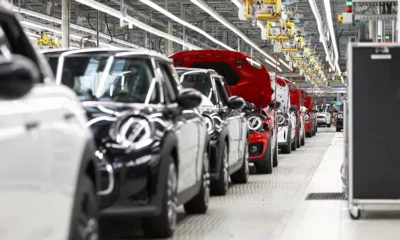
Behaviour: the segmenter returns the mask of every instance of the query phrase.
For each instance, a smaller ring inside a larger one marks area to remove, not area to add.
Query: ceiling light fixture
[[[155,3],[149,0],[138,0],[141,2],[145,4],[163,14],[176,22],[193,30],[201,34],[213,42],[229,50],[234,51],[236,50],[232,48],[218,40],[213,37],[201,29],[181,19]]]
[[[273,61],[275,61],[275,59],[270,55],[265,52],[245,35],[239,30],[227,21],[221,16],[213,10],[206,4],[203,1],[199,0],[190,0],[192,3],[196,5],[215,19],[233,32],[241,38],[251,46],[263,55]],[[271,66],[275,66],[275,63],[274,65]],[[278,64],[279,66],[279,61]]]
[[[188,43],[185,41],[172,35],[166,33],[150,26],[128,15],[124,16],[121,13],[121,12],[96,1],[92,0],[76,0],[76,2],[78,2],[89,7],[108,14],[114,17],[129,23],[143,30],[158,36],[172,41],[187,47],[190,49],[197,50],[201,50],[201,48],[192,44]]]
[[[282,72],[282,69],[279,67],[275,65],[277,64],[275,64],[269,60],[268,59],[264,59],[266,63],[267,63],[273,67],[274,68],[275,68],[280,72]]]
[[[328,26],[331,37],[332,44],[334,49],[335,57],[335,58],[334,62],[336,67],[336,71],[341,75],[341,71],[338,63],[339,57],[336,39],[334,30],[333,25],[331,9],[331,5],[329,0],[324,0],[325,10]],[[341,79],[343,83],[343,76]]]

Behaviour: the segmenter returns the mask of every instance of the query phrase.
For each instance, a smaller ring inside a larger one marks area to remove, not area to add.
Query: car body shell
[[[230,92],[227,92],[226,89],[219,89],[216,84],[226,85],[224,78],[211,69],[175,68],[181,77],[180,82],[182,79],[183,75],[194,74],[202,74],[212,85],[211,96],[203,96],[205,99],[198,109],[204,116],[210,118],[213,125],[209,130],[210,140],[210,174],[211,180],[215,180],[219,178],[220,170],[219,172],[222,162],[223,146],[226,142],[228,146],[228,170],[230,175],[239,170],[243,165],[243,161],[247,161],[248,157],[248,153],[247,149],[248,143],[248,132],[247,121],[243,113],[239,110],[232,109],[227,106],[227,99],[233,97]],[[210,99],[215,99],[216,105]]]
[[[49,60],[59,58],[57,68],[52,70],[57,73],[57,83],[62,85],[62,68],[61,64],[64,59],[70,56],[105,54],[110,57],[130,57],[150,60],[153,64],[156,84],[155,91],[159,92],[161,101],[157,104],[116,102],[110,101],[87,101],[81,102],[89,119],[88,123],[95,137],[97,149],[114,169],[111,177],[106,171],[102,171],[102,187],[105,188],[113,177],[114,185],[112,192],[101,196],[101,215],[114,217],[127,216],[141,217],[148,216],[155,216],[160,215],[164,198],[163,194],[166,187],[169,157],[173,157],[178,173],[178,204],[184,204],[195,196],[200,190],[201,186],[204,152],[209,152],[209,138],[203,116],[196,109],[188,110],[182,109],[178,103],[166,102],[165,81],[158,64],[172,65],[170,60],[160,55],[141,50],[123,49],[85,49],[72,51],[49,51],[45,54]],[[150,123],[150,137],[146,140],[146,144],[132,143],[127,146],[118,142],[116,137],[124,121],[129,118],[142,120]],[[178,79],[170,79],[178,84]]]
[[[222,75],[227,82],[233,95],[237,95],[254,104],[256,109],[257,115],[262,116],[262,121],[263,129],[260,131],[250,131],[249,138],[249,149],[253,146],[257,146],[258,151],[254,153],[249,152],[249,162],[256,162],[261,159],[265,154],[270,140],[272,148],[267,151],[273,151],[277,145],[276,140],[277,138],[276,113],[267,110],[268,105],[271,101],[272,91],[270,77],[266,68],[260,63],[249,56],[239,52],[226,50],[192,50],[190,51],[184,51],[176,53],[170,56],[173,60],[174,66],[178,67],[197,68],[214,69],[218,74]]]

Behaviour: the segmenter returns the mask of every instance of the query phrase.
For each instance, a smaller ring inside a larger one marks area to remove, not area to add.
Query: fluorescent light
[[[161,31],[146,24],[128,15],[124,16],[122,15],[120,11],[117,10],[100,3],[96,1],[90,0],[76,0],[76,2],[78,2],[89,7],[108,14],[135,26],[139,28],[155,35],[159,36],[177,43],[187,47],[190,49],[200,50],[201,48],[192,44],[185,42],[185,41],[174,36]]]
[[[278,68],[275,63],[270,61],[271,60],[265,59],[264,59],[266,63],[267,63],[273,67],[274,68],[275,68],[280,72],[282,72],[282,70],[279,66]]]
[[[210,40],[226,49],[233,51],[235,51],[236,50],[232,48],[218,40],[213,37],[201,29],[181,19],[163,8],[153,2],[149,0],[138,0],[141,2],[145,4],[163,14],[173,20],[201,34]]]
[[[281,59],[279,59],[279,63],[280,62],[285,66],[292,71],[294,69],[292,68],[285,62]]]
[[[322,21],[321,16],[315,2],[315,0],[308,0],[308,1],[317,23],[317,27],[320,37],[320,42],[322,42],[326,55],[329,56],[328,46],[327,45],[326,41],[323,36],[324,36],[323,34]],[[334,68],[331,57],[330,59],[329,57],[328,61],[331,67]]]
[[[218,14],[202,1],[198,0],[190,0],[192,3],[196,5],[211,16],[240,37],[251,46],[262,54],[266,57],[273,61],[275,61],[275,59],[271,56],[265,52],[245,35],[235,27]],[[279,61],[278,64],[279,66]]]
[[[341,74],[341,71],[338,63],[339,57],[338,51],[335,34],[334,31],[332,18],[330,1],[328,0],[324,0],[325,10],[327,20],[328,24],[329,31],[331,36],[331,40],[334,50],[335,56],[335,60],[334,60],[336,68],[338,73]],[[342,77],[342,81],[343,83],[343,79]]]
[[[231,2],[235,4],[238,8],[242,7],[242,4],[237,0],[231,0]]]
[[[40,35],[29,32],[26,32],[27,35],[31,37],[34,37],[35,39],[40,38],[42,37]]]

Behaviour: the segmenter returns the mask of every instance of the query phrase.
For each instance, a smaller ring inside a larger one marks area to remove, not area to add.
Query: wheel
[[[296,135],[292,143],[291,144],[291,149],[292,151],[296,151],[297,149],[297,137]]]
[[[173,157],[171,155],[168,161],[169,161],[167,181],[163,194],[162,207],[160,215],[151,217],[142,218],[142,225],[143,231],[145,236],[149,238],[168,238],[172,236],[176,225],[177,216],[177,212],[178,194],[177,195],[178,187],[178,180],[176,168]]]
[[[208,209],[209,202],[210,196],[210,187],[209,160],[208,153],[206,152],[204,153],[203,162],[202,176],[201,180],[202,182],[200,191],[194,196],[191,200],[184,204],[184,208],[187,214],[201,214],[205,213]]]
[[[328,124],[327,127],[330,128],[331,128],[331,124]]]
[[[306,137],[311,138],[312,136],[312,130],[309,130],[311,131],[306,133]]]
[[[351,219],[356,220],[360,219],[361,215],[361,211],[358,207],[354,207],[354,206],[350,208],[349,211]]]
[[[281,148],[282,153],[286,154],[290,154],[292,150],[292,146],[290,145],[294,145],[290,143],[291,139],[290,132],[290,130],[288,130],[287,140],[287,144]]]
[[[341,132],[341,129],[340,128],[336,128],[336,132]]]
[[[318,125],[315,129],[315,136],[318,131]]]
[[[249,165],[247,157],[248,145],[247,143],[244,150],[243,162],[242,167],[236,172],[231,175],[231,179],[232,183],[239,184],[243,184],[248,182],[249,174],[250,170],[249,169]]]
[[[276,138],[275,150],[274,148],[273,159],[273,167],[277,167],[278,165],[278,143]]]
[[[76,240],[97,239],[99,238],[98,227],[98,201],[94,184],[90,178],[86,175],[84,175],[79,178],[78,189],[75,198],[71,227],[70,240]]]
[[[271,174],[273,170],[272,157],[271,151],[272,153],[271,146],[271,141],[268,141],[268,146],[266,150],[264,155],[260,161],[254,163],[257,173],[262,174]]]
[[[304,146],[305,144],[305,135],[303,132],[303,136],[301,140],[301,146]]]
[[[210,190],[211,188],[211,193],[215,195],[226,195],[229,185],[229,151],[227,143],[224,141],[223,145],[221,149],[222,149],[220,156],[221,156],[221,162],[219,170],[219,178],[216,180],[212,180],[211,183]]]
[[[301,137],[299,136],[297,136],[296,141],[297,148],[300,148],[301,146]]]

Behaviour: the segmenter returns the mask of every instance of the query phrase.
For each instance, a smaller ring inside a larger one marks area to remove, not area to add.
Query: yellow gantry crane
[[[281,7],[281,1],[279,0],[244,0],[245,16],[248,19],[265,21],[268,20],[280,19]]]
[[[60,47],[60,43],[57,38],[51,38],[48,34],[44,33],[45,34],[41,34],[41,38],[37,39],[36,42],[37,46],[42,47],[46,46],[47,47],[52,48],[56,48]]]

